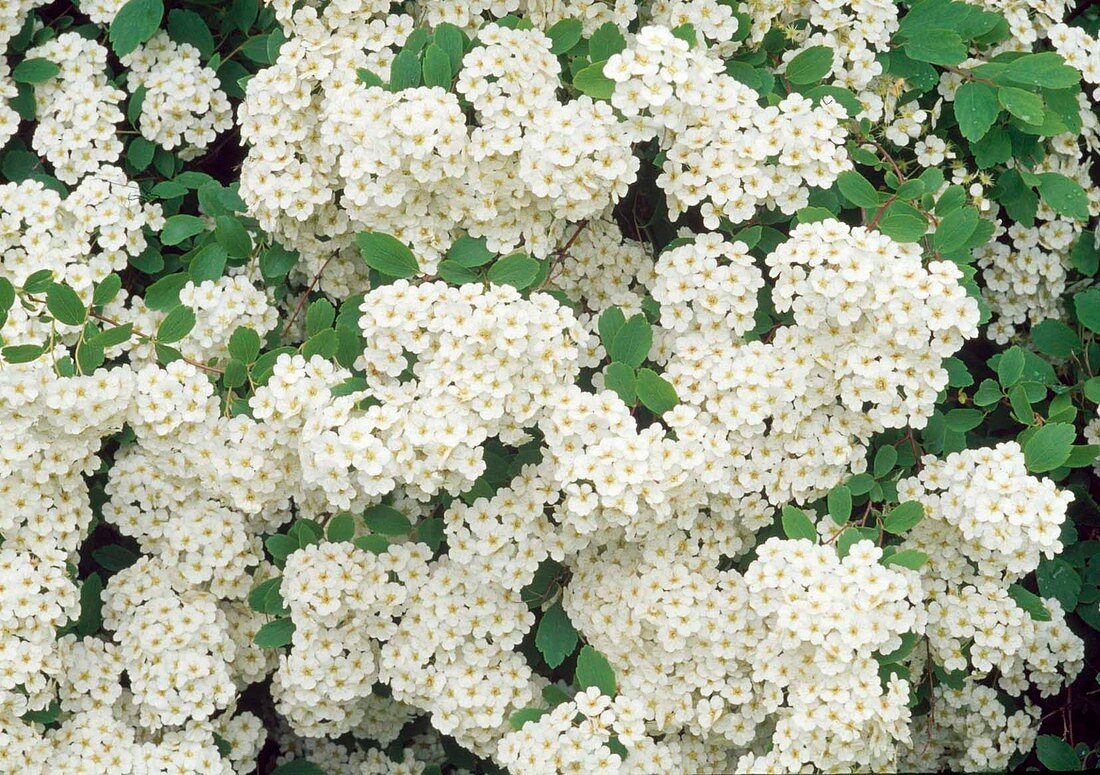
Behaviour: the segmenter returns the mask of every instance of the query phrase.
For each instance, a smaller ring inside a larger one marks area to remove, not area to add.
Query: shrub
[[[1096,464],[1100,441],[1098,190],[1090,168],[1100,141],[1097,6],[991,0],[852,1],[678,0],[600,2],[309,0],[8,0],[0,13],[0,482],[0,771],[143,773],[713,772],[1006,770],[1031,761],[1056,770],[1097,763],[1079,721],[1089,709],[1100,601]]]

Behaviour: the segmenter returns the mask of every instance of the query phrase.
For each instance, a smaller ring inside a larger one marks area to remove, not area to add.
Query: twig
[[[329,264],[337,254],[333,252],[326,260],[311,280],[305,291],[301,295],[296,306],[286,324],[282,332],[282,337],[286,337],[297,317],[300,313],[309,295],[314,289],[323,273]]]
[[[179,359],[202,370],[220,375],[224,375],[224,370],[195,360],[182,355],[182,352]],[[125,325],[117,321],[95,312],[89,309],[88,314],[89,318],[117,327]],[[135,328],[131,328],[132,335],[156,343],[156,337],[152,335],[145,333]],[[45,304],[45,300],[26,293],[26,298],[31,301],[40,304]]]

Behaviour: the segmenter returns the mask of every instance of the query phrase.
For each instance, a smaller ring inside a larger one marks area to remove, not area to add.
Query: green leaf
[[[316,354],[326,359],[331,359],[335,356],[338,345],[338,340],[335,330],[329,328],[320,331],[308,339],[301,349],[302,354],[307,360]]]
[[[632,368],[637,368],[647,357],[652,345],[652,330],[651,326],[643,313],[637,313],[624,323],[615,335],[608,350],[609,355],[613,361],[621,362]]]
[[[790,539],[807,539],[816,544],[818,538],[818,533],[813,523],[803,510],[791,505],[785,505],[781,512],[781,523],[784,534]]]
[[[282,577],[280,576],[259,583],[249,592],[248,601],[251,609],[259,613],[277,616],[284,615],[288,612],[280,590]]]
[[[1003,204],[1008,215],[1013,219],[1026,226],[1030,226],[1034,223],[1038,202],[1038,195],[1024,182],[1019,170],[1011,169],[1005,171],[998,179],[991,193],[996,200]]]
[[[957,358],[952,357],[944,359],[943,365],[948,374],[948,384],[952,387],[966,387],[972,385],[974,381],[973,377],[965,364]]]
[[[602,73],[606,61],[597,61],[577,72],[573,79],[573,85],[580,93],[596,99],[610,99],[614,91],[615,82]]]
[[[279,766],[272,770],[271,775],[327,775],[327,771],[323,768],[306,759],[295,759]]]
[[[378,504],[367,509],[364,514],[364,521],[368,528],[374,532],[389,535],[405,535],[413,528],[411,522],[399,511],[390,506],[383,504]]]
[[[30,362],[35,360],[45,352],[45,345],[29,345],[16,345],[3,347],[0,353],[6,362],[14,364]]]
[[[14,82],[35,84],[51,79],[60,73],[60,67],[52,61],[42,58],[27,58],[14,67],[11,73],[11,78]]]
[[[228,256],[226,249],[220,244],[208,244],[195,255],[188,266],[188,275],[193,282],[198,285],[205,281],[218,280],[222,275],[227,262]]]
[[[416,535],[417,541],[428,545],[433,551],[437,551],[440,547],[445,537],[444,525],[442,519],[438,517],[434,517],[421,520],[416,526]]]
[[[224,366],[224,372],[222,376],[222,383],[226,388],[235,389],[245,384],[248,379],[248,370],[246,364],[236,359],[230,359]]]
[[[452,73],[457,72],[460,67],[467,41],[463,32],[453,24],[443,23],[435,27],[434,42],[447,53],[451,63]]]
[[[1023,447],[1026,467],[1033,473],[1044,473],[1059,467],[1068,460],[1076,435],[1076,428],[1070,423],[1049,423],[1037,429],[1027,440]]]
[[[1004,86],[999,89],[997,94],[1000,105],[1010,113],[1026,123],[1031,124],[1038,124],[1042,122],[1044,113],[1043,102],[1039,96],[1019,88]]]
[[[350,541],[354,538],[355,532],[355,519],[353,515],[348,513],[343,513],[333,516],[326,526],[326,537],[329,542],[336,542]]]
[[[191,308],[181,304],[171,310],[158,326],[156,340],[162,344],[171,344],[184,338],[193,328],[196,322],[196,317]]]
[[[927,220],[923,214],[915,208],[907,203],[900,201],[895,201],[885,209],[877,224],[878,230],[884,234],[899,242],[916,242],[926,233],[928,225]]]
[[[31,294],[38,294],[47,291],[53,282],[53,272],[49,269],[42,269],[31,273],[25,280],[22,287],[25,292]]]
[[[291,644],[295,626],[291,619],[285,617],[276,619],[261,626],[253,638],[253,643],[262,648],[278,648]]]
[[[199,50],[203,57],[210,57],[215,49],[215,42],[213,36],[202,17],[194,11],[175,9],[168,12],[167,29],[170,37],[175,41],[181,43],[187,43]]]
[[[607,696],[615,696],[616,682],[614,672],[610,664],[604,656],[590,646],[584,645],[578,655],[575,676],[576,683],[582,689],[594,686]]]
[[[376,73],[366,68],[357,68],[357,81],[369,87],[385,87],[385,82]]]
[[[1051,621],[1051,615],[1041,598],[1017,583],[1009,585],[1008,592],[1010,597],[1016,602],[1019,607],[1028,613],[1034,621]]]
[[[236,217],[225,215],[216,217],[215,240],[225,248],[229,256],[241,259],[246,259],[250,257],[252,249],[252,244],[250,236],[242,223]]]
[[[1031,328],[1032,340],[1039,351],[1051,357],[1060,358],[1067,357],[1081,350],[1082,346],[1081,339],[1073,329],[1056,319],[1048,319],[1042,321]]]
[[[941,252],[949,253],[963,247],[974,232],[978,225],[980,218],[978,211],[972,207],[962,207],[952,211],[940,220],[939,225],[933,236],[933,245]]]
[[[540,265],[538,261],[523,253],[517,252],[504,257],[497,261],[488,269],[487,276],[490,282],[499,285],[510,285],[519,290],[523,290],[531,285],[539,275]]]
[[[559,601],[543,614],[536,633],[535,644],[550,668],[557,668],[573,651],[576,647],[578,642],[578,635],[569,618]]]
[[[13,306],[16,294],[13,284],[6,278],[0,276],[0,314],[8,312]],[[117,277],[117,275],[112,274],[111,277]]]
[[[617,53],[622,52],[626,47],[626,42],[622,33],[614,23],[608,21],[602,25],[590,36],[588,48],[591,61],[602,61]]]
[[[92,551],[93,558],[103,568],[112,572],[118,572],[134,564],[139,559],[139,555],[132,550],[117,544],[108,544]]]
[[[1085,381],[1083,387],[1083,391],[1087,399],[1095,403],[1100,404],[1100,377],[1094,377]]]
[[[905,53],[913,60],[948,66],[959,64],[966,59],[968,51],[967,46],[958,34],[949,30],[939,29],[927,30],[905,42],[904,47]]]
[[[660,415],[668,411],[677,405],[678,399],[674,387],[660,375],[648,368],[642,368],[637,372],[636,383],[637,397],[644,406],[656,415]]]
[[[158,31],[164,12],[163,0],[129,0],[121,9],[110,24],[108,37],[115,53],[121,57],[135,50],[138,46],[151,38]]]
[[[510,727],[515,730],[520,730],[527,723],[531,721],[537,721],[548,712],[544,709],[536,708],[524,708],[512,714],[509,720]]]
[[[980,141],[971,143],[971,151],[973,152],[975,161],[980,169],[985,170],[1008,161],[1012,155],[1011,141],[1007,132],[999,131],[985,134]]]
[[[103,583],[99,573],[93,573],[83,580],[80,590],[80,611],[75,628],[78,635],[85,637],[89,636],[99,631],[103,624],[102,609],[102,599]]]
[[[386,276],[400,279],[412,277],[419,273],[419,266],[410,248],[390,234],[374,231],[359,233],[356,238],[357,244],[368,266]]]
[[[69,325],[82,325],[87,318],[87,308],[75,291],[67,286],[59,283],[52,283],[48,289],[46,295],[46,306],[49,312],[58,322]]]
[[[579,19],[571,18],[566,18],[554,24],[546,33],[552,42],[551,50],[553,54],[558,55],[566,53],[578,44],[582,35],[582,23]]]
[[[787,80],[793,85],[806,85],[820,80],[828,74],[833,67],[834,59],[834,52],[829,46],[815,46],[806,49],[795,56],[787,65],[785,73]]]
[[[286,276],[299,257],[297,252],[288,250],[279,244],[274,244],[261,255],[260,262],[261,275],[269,282],[277,281]]]
[[[613,362],[604,369],[604,382],[606,388],[615,392],[623,401],[629,407],[634,405],[637,399],[636,377],[633,369],[622,362]]]
[[[166,220],[161,233],[161,242],[165,245],[178,245],[186,239],[201,233],[205,228],[205,224],[201,218],[191,215],[174,215]]]
[[[47,726],[53,724],[58,718],[60,714],[60,706],[57,700],[52,700],[45,710],[31,711],[26,712],[20,717],[23,721],[40,724]]]
[[[437,267],[437,273],[439,277],[449,283],[456,285],[461,285],[480,281],[480,276],[471,269],[465,267],[452,260],[442,260]]]
[[[1075,750],[1069,743],[1054,735],[1045,734],[1038,737],[1036,741],[1036,753],[1041,764],[1050,771],[1079,771],[1083,768],[1080,758]]]
[[[905,501],[894,508],[883,517],[883,529],[887,532],[897,535],[903,534],[920,522],[924,515],[924,507],[919,501]]]
[[[1056,558],[1050,559],[1044,559],[1036,570],[1036,579],[1040,593],[1044,598],[1056,598],[1067,613],[1073,611],[1077,606],[1082,586],[1082,581],[1081,577],[1068,562],[1061,558]]]
[[[872,184],[861,174],[853,169],[841,173],[836,180],[838,189],[847,200],[858,207],[870,209],[879,207],[879,196]]]
[[[971,409],[959,408],[950,410],[945,417],[945,422],[948,429],[955,432],[964,433],[978,427],[985,417],[985,413],[976,409]]]
[[[877,655],[876,659],[882,664],[887,664],[899,662],[907,658],[918,642],[918,636],[914,633],[904,633],[901,637],[903,642],[897,649],[889,653]]]
[[[1007,81],[1020,84],[1057,89],[1072,87],[1079,83],[1081,76],[1079,72],[1066,64],[1062,56],[1052,51],[1022,56],[1010,62],[1002,73],[997,77],[997,81]]]
[[[829,515],[837,525],[846,523],[850,518],[852,510],[852,494],[849,488],[845,485],[838,485],[829,491],[827,495],[827,508]]]
[[[881,563],[885,566],[897,565],[915,570],[917,570],[925,564],[928,559],[928,555],[920,551],[914,550],[903,550],[884,558]]]
[[[78,346],[76,353],[76,362],[82,374],[88,374],[93,372],[103,364],[105,359],[103,347],[96,343],[90,341],[86,341]]]
[[[1090,277],[1095,275],[1100,267],[1100,245],[1096,241],[1096,234],[1092,231],[1083,231],[1072,249],[1070,259],[1072,266],[1080,273]]]
[[[892,445],[884,445],[878,449],[875,456],[872,468],[875,478],[881,478],[887,475],[895,467],[898,457],[898,453],[896,448]]]
[[[1038,189],[1043,201],[1056,212],[1061,215],[1085,222],[1089,218],[1088,201],[1087,195],[1080,184],[1064,175],[1052,172],[1038,174],[1039,181]]]
[[[335,308],[326,298],[316,300],[309,305],[306,315],[306,335],[311,337],[323,330],[331,327],[335,319]]]
[[[606,351],[610,354],[614,339],[625,324],[626,320],[625,316],[621,309],[617,307],[610,307],[603,311],[598,319],[597,323],[598,333]]]
[[[87,340],[87,344],[100,348],[107,348],[119,345],[127,341],[131,338],[133,330],[133,323],[126,323],[119,326],[109,328],[97,335]]]
[[[372,534],[370,535],[360,536],[354,539],[354,545],[363,550],[375,554],[384,554],[388,549],[390,544],[388,540],[379,535]]]
[[[1071,450],[1071,454],[1064,465],[1068,468],[1079,468],[1091,465],[1100,455],[1100,445],[1091,444],[1089,445],[1074,445]]]
[[[438,45],[433,43],[425,49],[423,59],[423,82],[426,87],[438,87],[446,90],[450,88],[453,76],[451,57]]]
[[[1090,330],[1096,332],[1100,332],[1100,288],[1094,287],[1074,295],[1074,308],[1076,316],[1080,323]]]
[[[468,236],[462,236],[455,240],[447,252],[446,259],[454,262],[466,268],[470,269],[482,266],[492,260],[497,255],[486,247],[486,238],[475,238]]]
[[[393,91],[399,91],[409,88],[414,88],[420,85],[422,71],[417,52],[406,47],[396,55],[391,65],[390,76],[390,86]]]
[[[1002,353],[996,367],[999,383],[1005,388],[1010,387],[1020,380],[1023,373],[1025,357],[1022,349],[1016,345]]]

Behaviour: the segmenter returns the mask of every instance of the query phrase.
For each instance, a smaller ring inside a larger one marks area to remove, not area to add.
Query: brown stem
[[[314,289],[323,273],[329,264],[337,254],[333,252],[326,260],[311,280],[305,291],[301,295],[295,307],[282,332],[282,338],[287,336],[294,322],[304,306],[309,295]]]
[[[220,375],[224,375],[224,370],[189,358],[181,354],[179,359],[202,370]],[[124,325],[117,321],[95,312],[89,309],[88,314],[89,318],[117,327]],[[131,328],[131,333],[140,338],[156,343],[156,337],[152,335],[145,333],[135,328]],[[40,304],[45,304],[45,300],[26,293],[26,298],[31,301]]]

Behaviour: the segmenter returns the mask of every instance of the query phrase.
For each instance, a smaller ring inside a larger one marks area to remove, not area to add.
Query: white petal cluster
[[[127,86],[132,94],[144,89],[138,126],[145,139],[169,150],[183,146],[177,155],[184,160],[194,158],[215,139],[218,133],[234,126],[228,96],[221,90],[214,70],[202,65],[199,51],[190,44],[178,44],[162,31],[121,59],[128,69]]]
[[[504,253],[522,246],[537,257],[546,256],[557,246],[568,222],[598,216],[623,195],[635,176],[639,160],[632,154],[630,133],[606,102],[582,98],[564,103],[559,100],[560,67],[545,33],[487,24],[477,32],[478,44],[464,56],[455,91],[473,107],[472,122],[464,115],[457,96],[438,87],[419,87],[393,92],[359,82],[358,69],[388,73],[393,51],[409,35],[408,17],[386,16],[372,20],[327,18],[335,27],[324,42],[295,37],[285,44],[278,62],[251,80],[241,110],[241,133],[251,146],[242,171],[241,193],[266,229],[302,252],[307,267],[315,269],[350,244],[353,234],[364,229],[388,231],[415,248],[423,271],[433,273],[441,254],[462,231],[487,239],[490,249]],[[350,270],[345,267],[321,282],[323,288],[334,287]]]
[[[188,280],[179,291],[179,302],[192,310],[196,319],[194,326],[185,337],[172,345],[188,358],[204,363],[226,359],[228,355],[227,343],[233,331],[240,327],[252,328],[261,338],[277,327],[279,314],[269,294],[260,288],[248,274],[239,273],[197,283]],[[167,313],[148,309],[141,297],[134,297],[130,308],[123,307],[120,298],[106,310],[117,320],[133,323],[135,329],[145,332],[155,332]],[[136,363],[149,363],[155,360],[156,354],[151,342],[134,338],[128,344],[131,360]]]
[[[17,112],[10,106],[9,101],[18,96],[18,90],[14,82],[10,78],[10,70],[6,61],[0,64],[0,148],[4,147],[8,141],[18,130],[20,118]],[[0,26],[0,32],[4,29]],[[0,49],[4,48],[0,43]]]
[[[509,729],[508,720],[517,710],[534,704],[546,681],[533,673],[525,658],[515,649],[535,619],[518,592],[513,592],[471,576],[448,558],[434,562],[429,574],[409,602],[396,633],[382,646],[380,679],[391,687],[394,698],[429,713],[433,727],[478,754],[491,757],[501,736]]]
[[[485,469],[480,445],[491,436],[515,442],[554,405],[558,386],[573,383],[580,369],[578,346],[589,337],[568,308],[547,295],[535,293],[525,300],[512,286],[450,286],[440,281],[415,285],[400,281],[368,293],[361,306],[360,324],[367,346],[357,365],[365,370],[373,394],[385,402],[366,412],[392,456],[400,478],[411,493],[422,493],[425,498],[442,489],[456,494],[465,491]],[[412,356],[411,377],[404,377]]]
[[[118,167],[104,166],[93,175],[86,175],[67,197],[35,180],[0,185],[0,254],[4,275],[15,284],[22,284],[32,273],[46,269],[54,272],[54,278],[81,292],[90,292],[92,286],[112,272],[126,268],[128,257],[139,255],[147,246],[144,227],[159,228],[163,223],[160,205],[143,203],[137,186]]]
[[[1100,95],[1100,48],[1095,38],[1082,29],[1057,22],[1045,32],[1055,50],[1064,57],[1067,63],[1080,71],[1085,82],[1096,87],[1093,94],[1094,99]]]
[[[0,149],[5,149],[0,196],[0,274],[5,307],[0,348],[0,773],[250,774],[274,746],[278,765],[302,757],[337,775],[420,775],[431,767],[453,769],[455,746],[517,774],[1001,770],[1032,748],[1041,722],[1036,700],[1060,693],[1085,666],[1066,595],[1034,596],[1069,538],[1070,491],[1031,474],[1019,442],[920,457],[917,439],[949,385],[947,360],[979,332],[979,291],[994,315],[987,337],[1003,344],[1040,319],[1066,316],[1077,242],[1089,227],[1040,202],[1032,225],[998,210],[993,171],[969,169],[940,114],[962,83],[961,70],[942,73],[938,99],[914,100],[887,66],[904,6],[889,0],[413,0],[265,0],[253,29],[218,28],[217,62],[177,39],[193,19],[167,4],[161,29],[120,59],[115,37],[27,16],[46,0],[0,1]],[[946,166],[943,186],[998,225],[970,268],[883,233],[882,213],[820,219],[841,173],[890,148],[903,169]],[[973,0],[1007,15],[1012,36],[982,54],[1026,52],[1044,36],[1095,87],[1100,79],[1095,43],[1050,0]],[[1100,149],[1100,120],[1082,95],[1080,131],[1043,138],[1028,174],[1066,176],[1085,191],[1090,218],[1100,214],[1088,153]],[[226,241],[212,189],[235,196],[252,247],[216,278],[197,282],[196,254]],[[834,53],[825,84],[854,92],[864,124],[812,83],[761,96],[747,81],[792,79],[797,55],[822,45]],[[576,649],[546,641],[574,637],[611,664],[616,692],[566,687]],[[812,503],[855,474],[874,488],[847,524],[818,516]],[[218,80],[238,36],[279,56],[235,88]],[[907,478],[867,473],[869,449],[884,438],[913,443]],[[420,270],[395,281],[366,246],[387,234],[410,247]],[[339,308],[339,357],[325,357],[314,325],[310,296]],[[230,338],[242,326],[258,334],[261,354],[231,389]],[[168,315],[167,289],[195,314],[194,325],[167,350],[153,341]],[[222,160],[216,137],[237,127],[244,160],[215,187],[195,189]],[[486,279],[454,282],[457,240],[484,241]],[[134,326],[130,340],[107,348],[105,366],[86,367],[87,337],[120,323]],[[538,277],[521,290],[501,282],[509,253],[538,258]],[[193,243],[169,239],[158,192],[176,187],[162,209],[202,224]],[[924,517],[901,537],[884,530],[893,502],[919,502]],[[77,0],[79,16],[106,30],[125,0]],[[68,295],[40,281],[44,272],[74,290],[92,325],[64,324]],[[613,358],[617,314],[630,319],[644,351]],[[675,407],[658,412],[642,381],[658,376],[676,391]],[[264,263],[281,248],[299,254],[285,282]],[[127,176],[149,143],[159,146],[155,171]],[[56,64],[49,78],[14,70],[28,58]],[[449,83],[428,65],[428,48],[452,65]],[[120,279],[125,288],[100,306],[95,290]],[[624,370],[635,375],[639,402],[625,403]],[[1100,421],[1085,420],[1085,440],[1100,440]],[[791,504],[804,504],[810,522],[791,521]],[[577,633],[541,626],[565,616]]]
[[[312,545],[289,555],[280,589],[295,625],[291,654],[281,658],[272,689],[278,708],[296,733],[311,737],[334,736],[368,725],[367,715],[378,700],[372,693],[378,677],[378,647],[392,636],[410,599],[427,576],[430,552],[424,544],[412,543],[391,546],[381,554],[372,554],[347,542]]]
[[[613,700],[595,687],[589,687],[535,721],[526,723],[519,731],[506,735],[500,743],[497,756],[500,762],[517,775],[551,775],[562,772],[650,773],[682,770],[687,764],[676,740],[657,742],[645,734],[641,704],[621,696]],[[625,757],[610,747],[616,742],[625,750]]]
[[[723,465],[733,469],[728,491],[734,497],[761,491],[776,505],[825,491],[864,466],[864,445],[871,434],[886,427],[923,426],[948,376],[940,362],[977,331],[978,307],[960,284],[961,272],[949,261],[922,263],[919,248],[895,242],[876,232],[830,220],[800,225],[766,258],[776,311],[793,315],[792,325],[776,325],[768,341],[743,337],[753,323],[756,291],[763,282],[744,246],[704,236],[667,252],[658,262],[654,297],[662,304],[661,323],[665,329],[666,377],[674,384],[683,405],[668,418],[683,439],[702,436],[701,425],[740,452],[733,456],[722,452]]]
[[[717,228],[723,216],[734,222],[747,221],[758,206],[774,206],[790,214],[808,204],[809,187],[828,187],[851,163],[843,148],[846,132],[840,123],[847,113],[830,97],[815,108],[810,100],[793,93],[775,106],[759,108],[757,92],[721,71],[721,61],[707,56],[703,49],[693,49],[664,26],[644,27],[627,50],[609,58],[603,74],[616,82],[611,103],[636,124],[642,137],[656,136],[666,155],[658,183],[667,194],[672,217],[699,204],[706,227]]]
[[[1050,613],[1050,621],[1037,621],[1016,602],[1008,585],[1036,569],[1043,557],[1050,558],[1062,550],[1060,530],[1073,494],[1056,488],[1052,482],[1028,475],[1019,444],[1009,441],[995,447],[954,453],[939,461],[927,457],[918,476],[898,482],[899,498],[921,501],[927,515],[908,536],[903,546],[924,551],[930,558],[921,571],[928,591],[929,645],[938,662],[950,670],[968,669],[978,677],[997,669],[999,687],[1017,696],[1033,685],[1044,695],[1054,694],[1082,669],[1083,642],[1069,629],[1060,605],[1053,599],[1043,600]]]
[[[120,157],[123,146],[116,133],[116,125],[124,119],[119,104],[127,95],[109,82],[107,70],[107,49],[95,41],[86,38],[75,32],[64,32],[51,40],[26,52],[28,57],[47,59],[61,69],[58,75],[35,86],[36,124],[33,139],[34,150],[51,163],[55,175],[65,183],[73,184],[86,174],[98,172],[102,166],[113,164]]]
[[[614,665],[621,694],[642,701],[645,721],[662,733],[687,732],[701,737],[724,738],[728,747],[754,748],[766,739],[772,752],[765,757],[746,755],[737,765],[738,771],[795,771],[810,762],[830,771],[855,766],[883,768],[892,764],[898,742],[908,741],[909,684],[896,678],[883,688],[872,653],[887,653],[901,645],[901,634],[924,630],[920,583],[916,574],[879,565],[881,550],[867,542],[857,543],[842,561],[833,547],[772,539],[757,548],[757,556],[743,576],[734,570],[718,571],[709,557],[681,535],[641,549],[624,543],[607,552],[581,554],[564,599],[570,618]],[[843,591],[858,589],[866,592],[857,605]]]
[[[747,0],[743,10],[751,17],[750,40],[759,43],[777,22],[790,24],[801,19],[808,22],[801,30],[789,30],[801,44],[798,49],[784,56],[789,61],[800,51],[811,47],[825,45],[834,51],[832,76],[838,84],[857,91],[868,87],[883,70],[882,63],[875,57],[878,53],[888,49],[891,37],[898,30],[898,7],[889,0],[829,0],[807,4],[797,0]]]

